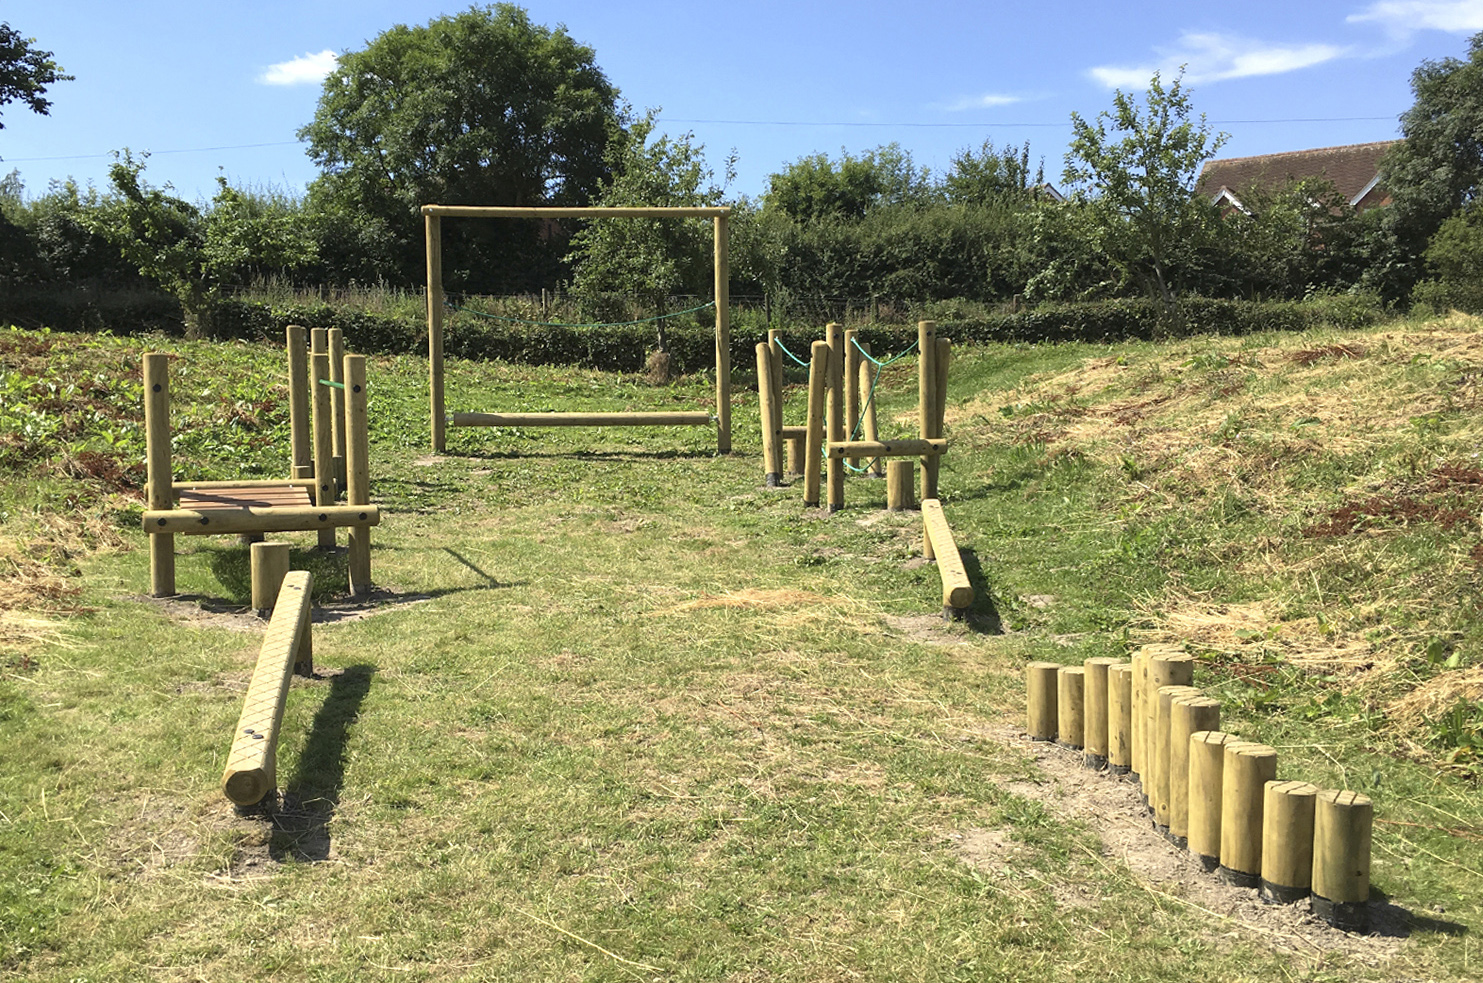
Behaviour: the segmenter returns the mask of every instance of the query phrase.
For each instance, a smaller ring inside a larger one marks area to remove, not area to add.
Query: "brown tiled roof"
[[[1239,197],[1243,190],[1256,186],[1272,186],[1307,177],[1321,177],[1330,180],[1345,198],[1352,201],[1369,187],[1378,175],[1380,157],[1397,142],[1392,140],[1360,144],[1209,161],[1204,165],[1197,183],[1197,192],[1213,197],[1225,187]],[[1365,200],[1373,201],[1376,195],[1372,192]]]

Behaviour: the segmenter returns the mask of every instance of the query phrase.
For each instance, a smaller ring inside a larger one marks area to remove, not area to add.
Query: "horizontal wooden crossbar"
[[[452,413],[451,425],[455,427],[476,427],[481,426],[532,427],[673,426],[708,426],[714,421],[708,412],[620,412],[598,413],[571,412],[529,413],[468,413]]]
[[[278,487],[300,487],[312,490],[315,483],[313,479],[251,479],[245,480],[202,481],[177,481],[173,483],[173,491],[177,496],[183,491],[229,488],[235,489],[273,488]]]
[[[974,591],[970,583],[959,552],[939,499],[924,499],[921,504],[925,535],[929,538],[937,563],[943,586],[943,604],[945,608],[963,609],[970,606],[974,598]]]
[[[291,674],[303,636],[308,631],[313,579],[310,571],[290,571],[284,578],[274,606],[274,613],[264,637],[258,661],[248,689],[223,776],[223,793],[238,806],[252,806],[276,789],[276,749]]]
[[[708,218],[725,217],[731,213],[730,207],[708,206],[678,206],[674,207],[642,206],[625,207],[615,206],[526,207],[512,206],[463,206],[427,204],[421,210],[424,216],[503,218],[624,218],[674,218],[697,217]]]
[[[827,455],[829,459],[857,458],[937,456],[946,452],[948,442],[943,438],[907,439],[888,441],[830,441],[827,446]]]
[[[780,437],[785,440],[792,439],[807,439],[807,426],[785,426],[781,428]]]
[[[303,531],[349,526],[373,526],[379,524],[379,509],[373,505],[321,507],[308,506],[278,507],[252,506],[237,508],[150,510],[143,514],[143,530],[152,534],[179,534],[194,535]]]

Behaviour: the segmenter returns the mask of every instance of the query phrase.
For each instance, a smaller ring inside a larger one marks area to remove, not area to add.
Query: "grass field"
[[[1479,616],[1483,331],[1460,318],[1369,331],[1131,344],[975,347],[954,352],[942,496],[979,595],[969,625],[941,623],[938,574],[919,559],[919,518],[883,510],[884,483],[852,478],[843,513],[803,509],[800,488],[763,489],[754,395],[738,382],[735,456],[717,459],[708,429],[452,431],[447,456],[426,452],[425,362],[376,357],[370,367],[376,604],[346,603],[343,558],[315,553],[313,535],[293,536],[295,564],[315,570],[324,620],[314,627],[318,679],[293,681],[278,769],[285,807],[275,822],[234,816],[217,786],[262,629],[249,615],[246,551],[229,538],[177,538],[181,602],[150,601],[139,492],[143,455],[139,354],[172,351],[179,476],[281,476],[288,465],[282,353],[267,346],[0,332],[0,978],[34,980],[1189,980],[1462,980],[1483,978],[1483,764],[1483,629]],[[1077,798],[1105,794],[1020,738],[1025,660],[1075,663],[1151,641],[1181,640],[1200,659],[1196,682],[1224,702],[1225,726],[1279,747],[1281,776],[1361,790],[1376,800],[1373,882],[1386,934],[1360,941],[1249,905],[1220,910],[1178,873],[1172,847],[1127,823],[1116,834]],[[587,370],[449,363],[449,410],[707,409],[713,380],[691,376],[665,387]],[[883,381],[882,432],[908,434],[915,405],[915,362],[905,359]],[[789,384],[788,422],[802,420],[801,377]]]

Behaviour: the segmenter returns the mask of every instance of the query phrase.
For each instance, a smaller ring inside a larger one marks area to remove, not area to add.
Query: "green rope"
[[[858,440],[868,412],[873,402],[882,373],[877,372],[873,374],[870,390],[864,403],[861,408],[860,414],[850,440]],[[881,369],[909,355],[917,346],[917,342],[913,342],[909,347],[896,355],[883,361],[874,358],[859,345],[858,338],[852,337],[851,341],[860,355]],[[847,458],[842,460],[847,470],[856,474],[862,474],[872,470],[880,458],[872,458],[866,465],[859,467],[850,464]]]
[[[808,363],[800,359],[791,352],[783,343],[779,337],[776,341],[778,348],[792,360],[797,365],[803,367],[807,367]]]
[[[914,342],[906,349],[894,356],[884,361],[878,360],[873,357],[860,346],[858,339],[852,336],[851,340],[860,355],[878,367],[883,368],[903,358],[914,350],[918,343]]]
[[[495,315],[458,306],[445,299],[445,304],[449,309],[472,314],[476,316],[505,322],[534,326],[580,328],[602,328],[643,324],[681,316],[714,307],[714,301],[685,310],[632,321],[605,323],[585,323],[577,324],[539,321]]]
[[[341,382],[337,382],[325,379],[320,379],[317,381],[321,384],[337,388],[344,390],[346,388],[345,384]]]

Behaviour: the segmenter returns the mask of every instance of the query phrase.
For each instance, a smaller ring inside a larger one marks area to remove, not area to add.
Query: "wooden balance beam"
[[[222,791],[237,807],[252,807],[276,790],[276,751],[291,674],[297,664],[309,665],[311,597],[313,578],[309,571],[290,571],[284,578],[244,702],[222,779]]]
[[[924,556],[936,559],[943,586],[943,611],[945,619],[958,620],[964,617],[975,596],[940,501],[936,499],[924,499],[921,504],[924,527]]]

